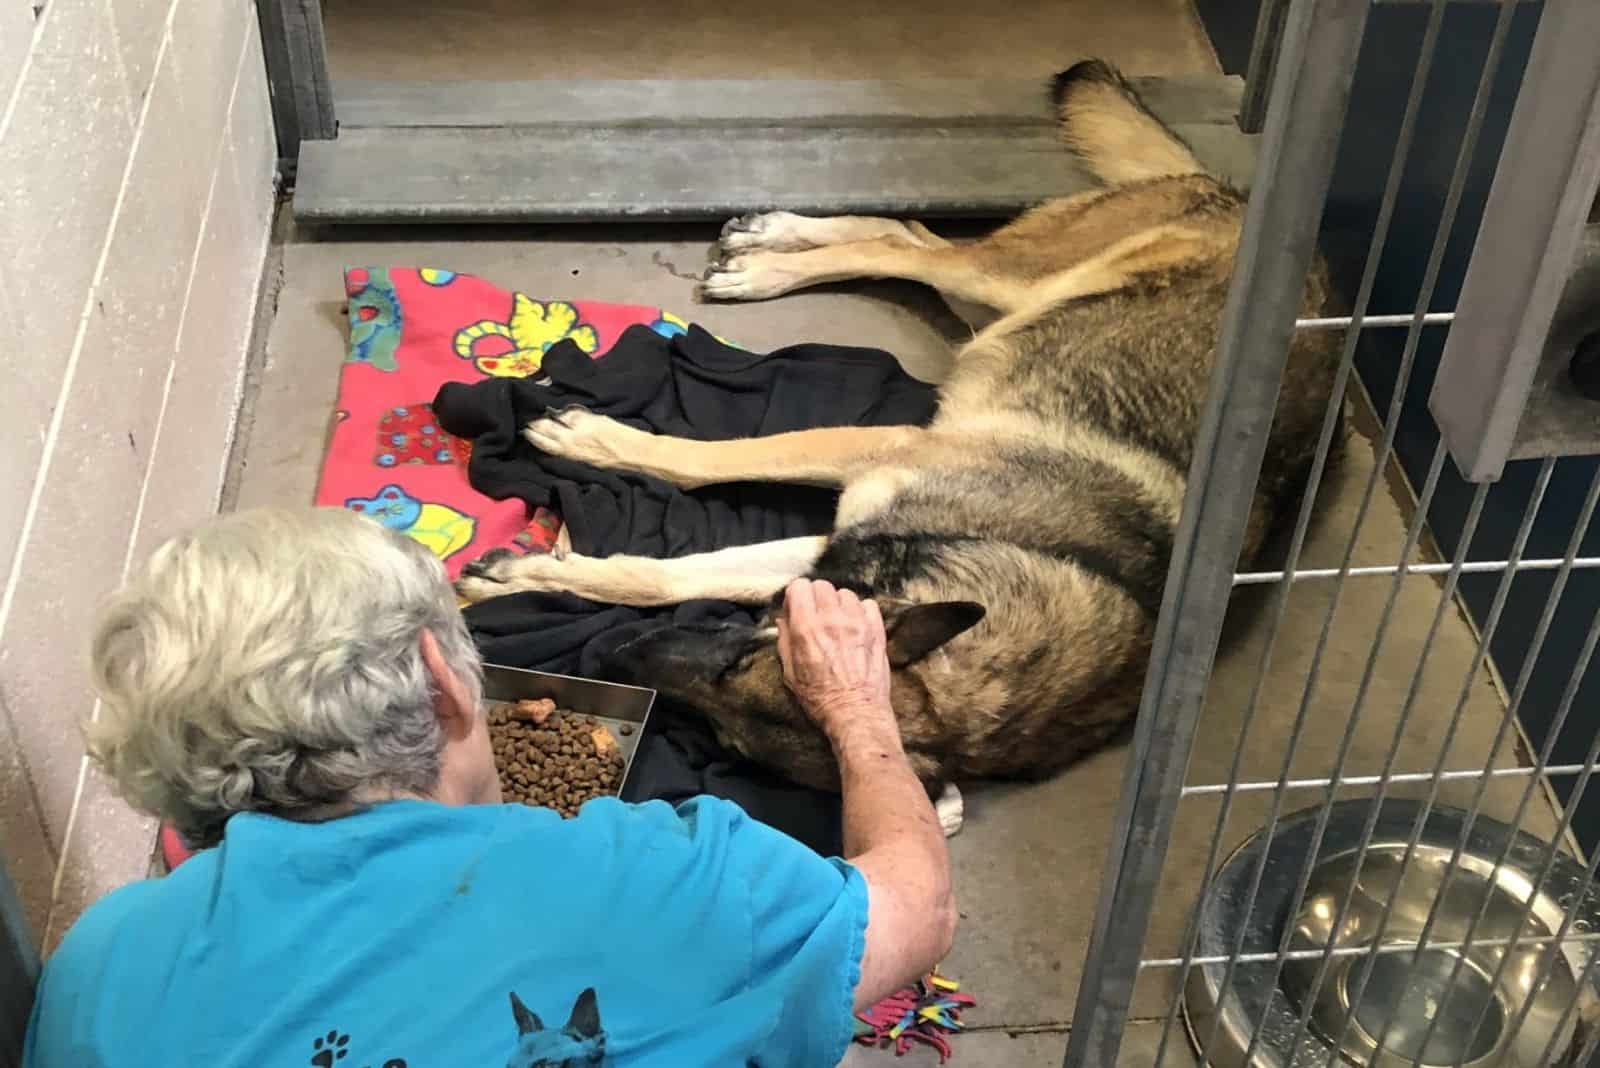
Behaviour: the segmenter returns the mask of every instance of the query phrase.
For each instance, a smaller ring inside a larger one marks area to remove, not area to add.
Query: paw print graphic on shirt
[[[313,1046],[313,1054],[308,1063],[316,1068],[332,1068],[335,1062],[346,1057],[348,1053],[347,1047],[351,1036],[334,1030],[329,1032],[326,1036],[315,1038]]]
[[[351,1035],[335,1029],[329,1031],[326,1035],[316,1037],[313,1042],[313,1051],[308,1063],[314,1068],[330,1068],[347,1057],[350,1051]],[[382,1063],[381,1068],[409,1068],[405,1058],[387,1058]],[[368,1063],[360,1068],[377,1068]]]

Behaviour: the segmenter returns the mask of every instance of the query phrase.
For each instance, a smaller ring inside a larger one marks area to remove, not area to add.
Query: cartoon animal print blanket
[[[430,403],[441,385],[500,376],[523,377],[538,371],[545,351],[566,338],[599,359],[628,326],[643,324],[668,337],[686,331],[685,321],[655,307],[551,299],[503,289],[471,275],[438,268],[364,267],[345,270],[350,337],[316,498],[318,506],[341,506],[369,514],[420,542],[442,559],[453,579],[466,563],[492,548],[505,547],[521,552],[549,550],[560,532],[560,518],[542,507],[530,517],[520,500],[495,501],[472,489],[465,475],[470,443],[445,434],[433,420]]]

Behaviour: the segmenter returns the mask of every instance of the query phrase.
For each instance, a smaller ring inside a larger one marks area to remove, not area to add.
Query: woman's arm
[[[830,740],[841,770],[846,858],[862,873],[868,885],[869,909],[865,949],[854,1003],[860,1010],[931,970],[950,949],[957,921],[948,853],[943,833],[926,792],[907,762],[890,699],[890,675],[883,623],[877,605],[825,583],[801,579],[787,588],[784,618],[779,621],[779,647],[788,684]]]

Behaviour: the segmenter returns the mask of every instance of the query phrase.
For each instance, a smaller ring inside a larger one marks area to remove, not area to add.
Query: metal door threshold
[[[293,208],[302,220],[349,223],[418,222],[561,222],[715,219],[750,210],[1006,217],[1042,200],[1084,190],[1091,182],[1057,140],[1045,86],[1031,81],[681,81],[365,82],[335,84],[340,121],[337,139],[302,143]],[[1243,82],[1232,76],[1135,79],[1151,108],[1177,130],[1215,172],[1245,187],[1254,164],[1255,140],[1235,125]]]

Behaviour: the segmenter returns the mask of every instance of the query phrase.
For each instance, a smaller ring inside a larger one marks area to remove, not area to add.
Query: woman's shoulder
[[[138,941],[140,951],[147,951],[160,944],[165,936],[181,937],[181,931],[210,877],[204,870],[213,864],[215,859],[202,852],[167,876],[143,879],[118,887],[92,903],[74,920],[47,962],[47,970],[69,968],[74,960],[100,961],[113,951],[127,947],[130,941]]]
[[[640,868],[653,872],[688,871],[725,874],[745,863],[748,853],[764,851],[765,838],[748,830],[752,822],[737,804],[710,797],[698,797],[675,805],[659,800],[631,804],[611,797],[588,801],[574,818],[564,820],[551,811],[510,805],[494,819],[492,838],[507,848],[497,851],[503,856],[548,859],[558,857],[573,863],[591,864],[602,870],[625,871]]]
[[[320,859],[343,875],[372,861],[378,870],[393,856],[422,848],[438,859],[451,853],[450,842],[470,854],[544,867],[554,860],[578,863],[601,861],[626,867],[632,862],[659,867],[672,854],[696,866],[737,855],[748,819],[737,804],[703,796],[675,806],[662,801],[627,803],[610,797],[588,802],[575,818],[564,820],[552,810],[512,804],[453,807],[424,802],[389,803],[353,817],[310,826],[247,813],[230,822],[222,846],[198,851],[170,874],[125,885],[97,900],[74,922],[54,956],[97,958],[122,945],[154,946],[168,933],[179,939],[195,925],[196,913],[240,881],[252,887],[277,875],[318,876]]]

